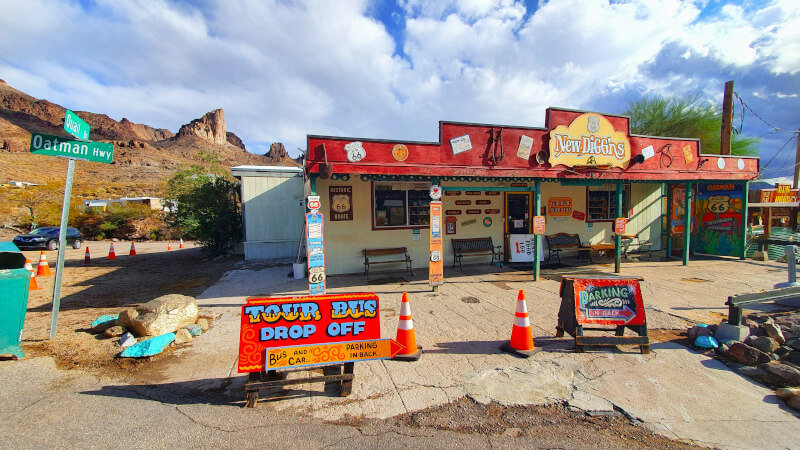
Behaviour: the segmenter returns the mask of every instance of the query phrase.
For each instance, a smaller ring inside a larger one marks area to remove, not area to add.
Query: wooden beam
[[[721,130],[720,155],[731,155],[731,139],[732,119],[733,93],[734,81],[731,80],[725,83],[724,91],[722,117]]]

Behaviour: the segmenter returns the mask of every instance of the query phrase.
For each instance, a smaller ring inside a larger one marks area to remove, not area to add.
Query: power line
[[[792,140],[797,138],[797,136],[791,136],[781,147],[770,159],[762,168],[762,170],[766,169],[769,165],[775,158]]]
[[[760,120],[774,131],[774,132],[791,133],[795,134],[800,133],[800,131],[790,131],[784,130],[774,125],[767,121],[763,118],[750,107],[742,98],[738,93],[734,91],[734,94],[744,108],[748,110]],[[743,124],[744,112],[743,108],[740,126],[740,132]]]

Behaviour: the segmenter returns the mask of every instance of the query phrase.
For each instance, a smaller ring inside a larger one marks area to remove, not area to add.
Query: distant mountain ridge
[[[169,130],[132,122],[126,118],[117,121],[104,114],[82,111],[73,111],[91,126],[90,140],[110,142],[115,146],[113,164],[81,162],[78,166],[88,180],[121,182],[132,191],[140,191],[142,186],[161,185],[182,167],[194,164],[208,166],[214,163],[224,166],[249,165],[275,165],[298,166],[286,153],[259,155],[247,152],[243,141],[232,132],[227,131],[223,108],[212,111],[184,125],[175,133]],[[40,183],[63,178],[63,159],[29,154],[30,133],[37,132],[69,137],[63,129],[66,108],[44,99],[37,99],[8,85],[0,79],[0,183],[10,180]]]

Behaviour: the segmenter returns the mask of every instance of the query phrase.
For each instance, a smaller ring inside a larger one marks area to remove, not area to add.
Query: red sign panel
[[[546,221],[544,216],[534,216],[533,221],[534,234],[537,235],[541,235],[545,234],[545,225]]]
[[[616,218],[615,223],[615,234],[620,235],[624,235],[626,231],[626,228],[627,218]]]
[[[586,220],[585,219],[585,213],[580,211],[574,210],[572,213],[572,217],[577,220],[582,221]]]
[[[575,278],[574,283],[574,293],[576,317],[579,324],[628,325],[645,325],[645,312],[638,279],[585,279]]]
[[[264,370],[266,349],[299,345],[306,345],[380,339],[380,320],[378,298],[374,293],[341,294],[271,298],[249,298],[246,304],[242,306],[238,369],[239,373],[252,372]]]

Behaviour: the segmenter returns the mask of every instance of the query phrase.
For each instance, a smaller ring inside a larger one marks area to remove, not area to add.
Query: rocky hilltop
[[[216,109],[180,127],[176,134],[166,129],[135,123],[125,118],[117,121],[104,114],[82,111],[74,112],[91,126],[90,140],[114,143],[114,164],[79,162],[76,181],[106,185],[117,183],[127,196],[148,191],[152,195],[175,171],[192,164],[206,165],[217,164],[226,167],[241,165],[298,165],[284,152],[271,152],[267,155],[257,155],[246,151],[243,141],[232,132],[227,131],[223,109]],[[43,183],[53,180],[63,180],[66,163],[65,159],[29,154],[30,133],[37,132],[69,137],[63,129],[66,108],[43,99],[37,99],[8,85],[0,79],[0,183],[10,180]]]

